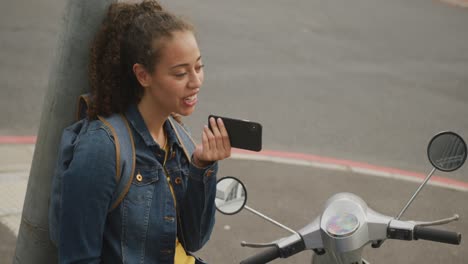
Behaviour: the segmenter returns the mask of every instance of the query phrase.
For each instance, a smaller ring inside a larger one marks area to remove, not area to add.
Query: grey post
[[[48,229],[48,206],[51,181],[56,160],[58,146],[63,128],[71,124],[75,119],[76,105],[78,96],[82,93],[89,90],[87,71],[90,44],[109,6],[114,0],[68,0],[62,21],[61,33],[58,38],[57,48],[51,70],[48,89],[44,101],[37,142],[35,149],[23,210],[13,263],[57,263],[57,253],[55,248],[49,240]]]

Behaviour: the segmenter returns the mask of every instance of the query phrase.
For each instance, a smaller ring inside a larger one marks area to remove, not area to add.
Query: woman
[[[164,11],[156,1],[146,1],[137,4],[123,3],[112,4],[91,49],[90,80],[94,102],[87,115],[91,121],[88,130],[82,135],[74,151],[74,157],[63,179],[62,209],[60,223],[59,262],[65,263],[203,263],[189,253],[200,249],[208,240],[213,227],[215,210],[214,203],[217,165],[216,161],[230,157],[231,149],[226,130],[221,120],[210,119],[212,130],[205,126],[202,132],[202,144],[197,146],[191,157],[186,154],[168,118],[191,115],[198,101],[197,97],[204,77],[202,60],[192,26],[174,15]],[[115,146],[111,134],[97,116],[106,116],[121,112],[129,122],[134,139],[136,158],[135,176],[127,194],[117,208],[108,213],[116,182],[116,169]]]

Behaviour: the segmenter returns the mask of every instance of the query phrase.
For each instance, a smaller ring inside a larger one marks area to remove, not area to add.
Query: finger
[[[205,125],[202,135],[202,143],[203,149],[202,153],[210,150],[209,139],[208,141],[207,131],[210,129],[206,126]]]
[[[215,121],[217,120],[213,118],[210,120],[214,136],[215,136],[216,144],[218,149],[217,150],[221,152],[224,152],[224,145],[222,135],[219,129],[218,123],[217,122],[221,119],[219,118],[217,119],[218,121]]]
[[[217,124],[215,118],[211,117],[210,120],[211,129],[214,136],[217,137],[221,134],[220,132]]]
[[[231,148],[229,136],[227,131],[221,118],[219,118],[218,121],[218,126],[221,134],[223,147],[226,153],[230,155],[230,152]]]
[[[207,126],[205,130],[207,135],[209,147],[208,151],[211,152],[216,151],[217,149],[215,137],[211,130],[210,130]]]

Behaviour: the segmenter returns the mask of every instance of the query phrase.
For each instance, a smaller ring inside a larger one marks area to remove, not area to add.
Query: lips
[[[183,101],[186,106],[190,107],[194,106],[197,102],[198,94],[195,94],[184,98]]]
[[[192,102],[196,100],[197,98],[197,94],[194,94],[194,95],[184,98],[184,101],[188,102]]]

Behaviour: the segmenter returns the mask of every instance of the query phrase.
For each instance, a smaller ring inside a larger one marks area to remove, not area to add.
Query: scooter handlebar
[[[241,264],[262,264],[267,263],[280,257],[280,253],[279,248],[275,246],[276,247],[268,248],[269,249],[263,251],[258,254],[252,256],[239,263]]]
[[[429,228],[421,226],[415,226],[413,232],[413,236],[415,240],[420,239],[427,240],[444,243],[459,245],[461,241],[461,234],[456,232],[449,231],[437,229]]]

